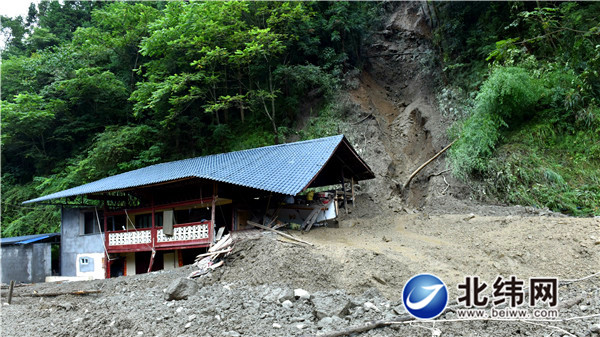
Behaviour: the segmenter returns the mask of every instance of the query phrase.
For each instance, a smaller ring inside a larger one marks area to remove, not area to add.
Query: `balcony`
[[[153,249],[171,249],[208,246],[212,240],[212,221],[203,221],[183,224],[177,224],[173,226],[173,235],[164,235],[162,227],[138,229],[132,229],[107,232],[105,238],[107,250],[110,253],[140,251],[148,251]]]

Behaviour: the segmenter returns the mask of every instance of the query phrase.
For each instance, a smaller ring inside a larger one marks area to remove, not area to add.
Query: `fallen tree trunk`
[[[313,246],[315,245],[313,244],[308,242],[297,238],[282,232],[266,226],[261,225],[257,223],[251,221],[247,221],[247,223],[251,225],[259,228],[277,233],[277,234],[289,239]]]
[[[405,184],[403,186],[403,190],[406,189],[406,188],[414,177],[415,176],[426,166],[437,158],[453,145],[458,139],[456,139],[444,148],[431,158],[414,171],[409,177]]]

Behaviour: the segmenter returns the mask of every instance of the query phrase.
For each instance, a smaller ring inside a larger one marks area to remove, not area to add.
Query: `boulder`
[[[314,310],[313,314],[319,320],[325,317],[330,317],[335,316],[342,317],[349,314],[349,309],[353,307],[353,305],[349,299],[345,294],[337,293],[339,294],[331,294],[316,292],[313,296],[311,300],[314,306]]]
[[[198,287],[197,283],[193,280],[185,278],[179,278],[172,282],[169,286],[165,291],[165,299],[169,301],[174,300],[179,300],[186,299],[190,296],[194,294],[198,291]]]

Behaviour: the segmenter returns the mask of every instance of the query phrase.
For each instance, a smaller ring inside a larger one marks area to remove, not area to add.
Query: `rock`
[[[264,299],[265,301],[270,302],[274,302],[278,300],[280,295],[283,291],[281,288],[276,288],[271,291],[269,291],[265,294]]]
[[[181,313],[183,311],[183,307],[179,307],[176,309],[176,313]]]
[[[588,307],[589,306],[583,305],[581,305],[580,308],[581,311],[583,312],[587,311]]]
[[[325,317],[323,318],[316,324],[320,327],[325,327],[331,325],[333,323],[333,319],[330,317]]]
[[[282,326],[281,325],[277,323],[273,323],[273,328],[280,329]]]
[[[287,300],[292,301],[290,300],[294,300],[295,296],[294,291],[293,291],[290,289],[284,289],[278,296],[278,300],[279,302],[283,302]]]
[[[600,324],[595,324],[590,328],[590,332],[598,334],[600,334]]]
[[[193,322],[189,322],[185,324],[184,328],[187,329],[191,327],[192,323]]]
[[[165,299],[169,301],[174,300],[179,300],[186,299],[190,296],[194,294],[198,291],[198,287],[197,283],[193,280],[185,278],[179,278],[171,283],[167,288],[165,294]]]
[[[188,321],[192,321],[198,316],[194,314],[189,316],[188,317]]]
[[[381,311],[372,303],[370,302],[365,302],[363,305],[363,306],[367,311],[369,310],[373,310],[379,312]]]
[[[57,304],[57,306],[66,310],[67,311],[71,310],[73,309],[73,305],[72,304],[68,302],[63,302],[65,303],[61,303]]]
[[[234,330],[223,333],[223,336],[234,337],[238,337],[242,335],[236,331],[232,331]]]
[[[347,315],[349,313],[349,309],[353,306],[350,300],[343,294],[321,294],[318,292],[314,294],[312,300],[314,307],[314,311],[313,313],[317,319],[321,319],[325,317],[337,316],[339,317]]]
[[[406,311],[403,306],[399,305],[392,308],[393,312],[397,314],[398,315],[402,315],[406,313]]]
[[[305,324],[299,324],[295,326],[297,327],[296,328],[300,330],[304,329],[305,328]]]
[[[293,303],[289,300],[286,300],[282,302],[282,306],[289,309],[293,307]]]
[[[310,294],[308,291],[299,288],[294,290],[294,297],[299,300],[306,300],[310,299]]]

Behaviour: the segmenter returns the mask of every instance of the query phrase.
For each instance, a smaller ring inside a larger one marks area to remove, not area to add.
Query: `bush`
[[[488,159],[492,156],[501,136],[502,129],[518,126],[522,122],[535,116],[537,103],[546,91],[539,81],[531,77],[526,69],[516,67],[498,67],[493,70],[489,77],[484,83],[481,90],[475,100],[475,105],[471,114],[462,125],[458,134],[460,138],[450,151],[450,158],[455,174],[464,179],[471,174],[481,173],[486,170]]]

